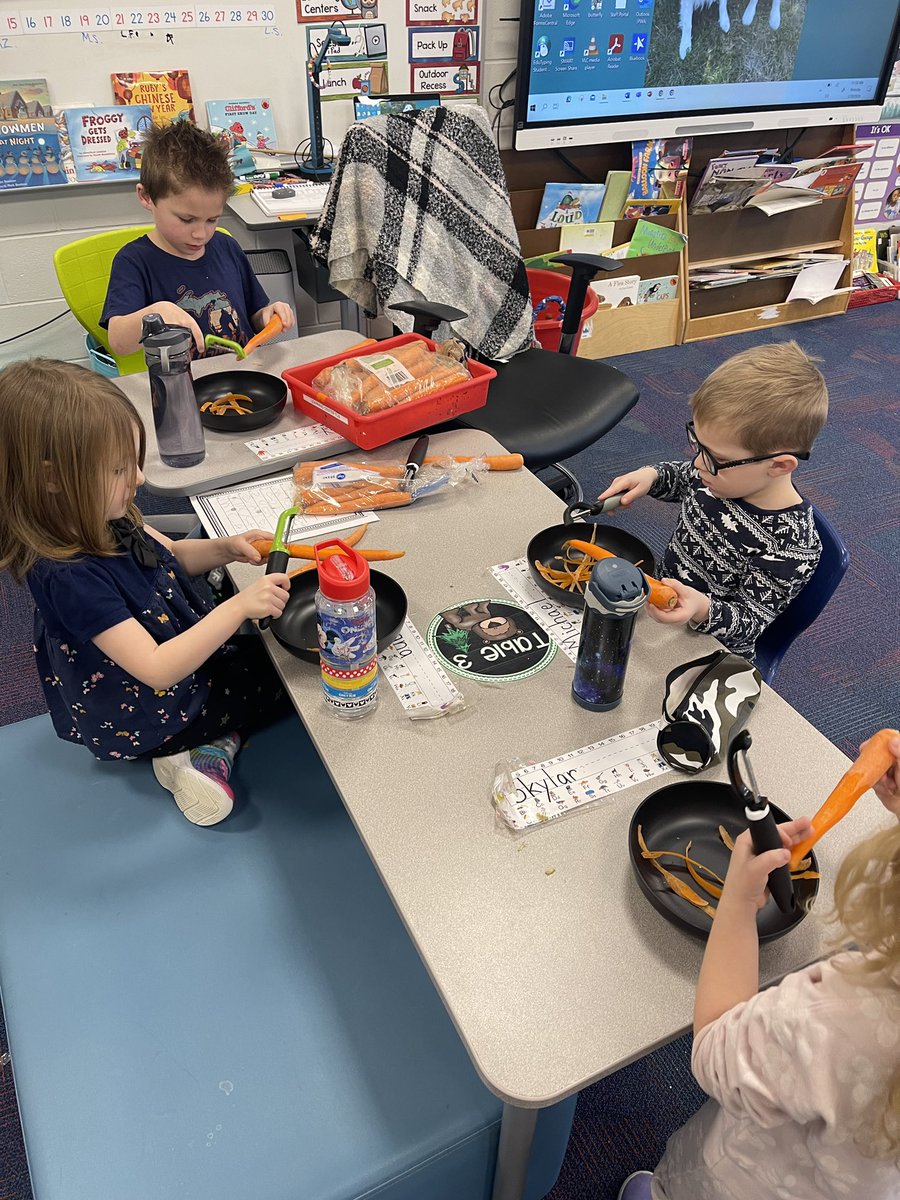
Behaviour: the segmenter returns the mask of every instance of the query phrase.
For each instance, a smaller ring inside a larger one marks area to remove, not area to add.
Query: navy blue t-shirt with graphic
[[[174,302],[194,318],[204,336],[208,333],[244,344],[254,335],[250,317],[269,304],[268,297],[255,276],[243,251],[234,238],[217,231],[205,247],[203,256],[196,260],[184,259],[160,249],[145,235],[123,246],[114,258],[104,307],[99,324],[106,329],[112,317],[128,315],[159,301]]]

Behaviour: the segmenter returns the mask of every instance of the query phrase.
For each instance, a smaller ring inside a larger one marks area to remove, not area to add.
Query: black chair
[[[570,504],[584,498],[577,479],[560,461],[574,456],[608,433],[636,404],[640,393],[630,377],[605,363],[573,356],[572,349],[582,320],[581,316],[588,285],[600,270],[615,270],[622,265],[616,260],[593,255],[572,253],[558,256],[553,260],[571,268],[572,273],[558,353],[538,348],[529,349],[504,362],[491,362],[498,375],[490,384],[486,407],[462,415],[446,427],[466,427],[488,432],[511,451],[523,454],[525,465]],[[468,314],[450,306],[413,301],[388,306],[414,316],[414,331],[430,337],[443,321],[451,325]]]

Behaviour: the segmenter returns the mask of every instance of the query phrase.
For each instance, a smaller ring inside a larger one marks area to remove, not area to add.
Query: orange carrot
[[[677,593],[669,586],[663,584],[650,575],[644,573],[650,588],[649,603],[659,608],[673,608],[677,603]],[[616,557],[611,552],[591,543],[573,539],[565,543],[563,548],[571,548],[598,560],[609,557]]]
[[[248,355],[258,346],[283,332],[284,326],[281,318],[274,314],[261,331],[249,340],[244,347],[244,355]]]
[[[489,471],[510,471],[519,469],[524,466],[524,459],[521,454],[512,453],[504,455],[485,456],[483,460]],[[445,457],[449,457],[453,462],[462,463],[477,461],[478,456],[446,456],[435,455],[426,457],[423,462],[427,465],[442,462]]]
[[[375,550],[367,550],[363,549],[358,552],[369,561],[387,561],[405,556],[405,551]],[[302,544],[293,544],[288,547],[289,558],[311,560],[315,558],[315,547]],[[272,546],[272,541],[255,540],[252,544],[257,551],[262,555],[263,559],[267,558]],[[333,547],[320,552],[320,557],[327,557],[339,552],[339,548]]]
[[[794,846],[790,862],[793,871],[815,843],[847,814],[862,794],[876,783],[893,764],[894,758],[889,749],[889,742],[900,735],[896,729],[886,728],[873,735],[863,746],[857,759],[844,775],[812,819],[813,832],[812,836]]]

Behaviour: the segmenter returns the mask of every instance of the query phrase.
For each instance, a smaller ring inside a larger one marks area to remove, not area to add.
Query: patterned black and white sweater
[[[677,527],[663,557],[660,572],[710,596],[709,618],[694,628],[716,637],[734,652],[753,660],[757,638],[778,614],[797,596],[814,572],[821,553],[821,544],[808,500],[777,512],[759,509],[744,500],[715,498],[704,486],[691,460],[655,464],[659,476],[648,494],[654,498],[682,504]]]

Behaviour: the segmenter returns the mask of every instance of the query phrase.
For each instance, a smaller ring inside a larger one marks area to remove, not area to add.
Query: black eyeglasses
[[[685,426],[689,445],[695,454],[699,453],[704,466],[709,474],[713,476],[726,469],[765,461],[775,458],[783,454],[789,454],[799,460],[806,461],[810,459],[810,452],[784,451],[720,463],[708,448],[701,444],[696,436],[693,421],[688,421]]]

